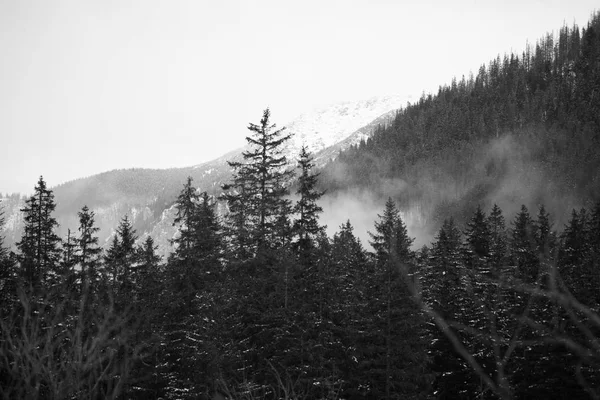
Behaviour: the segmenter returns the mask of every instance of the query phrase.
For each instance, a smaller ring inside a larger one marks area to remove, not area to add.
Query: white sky
[[[399,94],[417,99],[422,92],[436,91],[439,85],[471,72],[500,53],[523,50],[527,39],[532,43],[548,31],[557,30],[563,23],[585,25],[598,0],[504,1],[300,0],[296,1],[168,0],[71,0],[0,0],[0,192],[31,192],[41,173],[51,187],[69,180],[117,168],[143,167],[152,168],[183,167],[207,161],[244,144],[247,123],[259,121],[263,108],[271,106],[273,120],[281,125],[313,107],[338,101],[364,99],[377,95]]]

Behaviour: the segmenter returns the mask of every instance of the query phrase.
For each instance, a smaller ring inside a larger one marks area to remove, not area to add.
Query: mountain
[[[159,246],[161,255],[167,254],[170,248],[169,240],[176,233],[172,223],[174,216],[173,203],[187,177],[192,176],[196,187],[213,195],[218,195],[222,184],[230,179],[231,171],[226,161],[241,160],[241,153],[247,148],[240,148],[208,162],[184,168],[160,169],[132,169],[114,170],[64,183],[53,188],[57,205],[55,215],[60,225],[59,234],[66,237],[67,229],[76,230],[78,226],[77,213],[84,204],[96,213],[96,224],[100,229],[99,235],[101,242],[106,243],[114,233],[122,216],[128,215],[141,238],[151,235]],[[332,160],[343,150],[366,139],[378,125],[391,121],[396,112],[406,102],[402,96],[388,96],[353,102],[345,102],[317,108],[302,114],[285,126],[287,132],[293,135],[283,152],[290,161],[295,159],[302,145],[306,145],[314,155],[317,165],[323,166]],[[6,199],[4,203],[7,222],[4,232],[7,244],[13,244],[20,239],[22,224],[19,208],[23,205],[19,201]]]
[[[515,215],[524,203],[534,215],[542,203],[553,216],[555,228],[561,229],[572,209],[591,208],[600,198],[600,105],[600,16],[596,13],[586,28],[562,26],[557,36],[548,34],[533,45],[528,45],[522,54],[505,54],[482,66],[477,73],[440,87],[438,93],[427,95],[398,112],[391,123],[377,129],[366,141],[347,148],[323,169],[320,182],[330,193],[329,208],[345,209],[352,221],[365,215],[375,215],[389,196],[398,203],[408,222],[417,221],[409,232],[421,244],[429,244],[445,218],[453,217],[457,223],[465,223],[479,205],[488,211],[496,202],[507,215]],[[356,204],[354,213],[348,214],[348,204]]]

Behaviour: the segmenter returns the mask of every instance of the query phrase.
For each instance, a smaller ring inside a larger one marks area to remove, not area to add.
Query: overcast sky
[[[259,121],[263,108],[271,106],[273,120],[281,125],[315,106],[382,95],[399,94],[417,99],[421,93],[435,91],[439,85],[470,72],[500,53],[523,50],[527,39],[531,42],[566,23],[585,25],[598,0],[504,1],[299,0],[231,1],[128,0],[64,1],[0,0],[0,143],[0,192],[31,192],[41,173],[51,187],[69,180],[117,168],[143,167],[152,168],[182,167],[202,163],[244,144],[247,123]]]

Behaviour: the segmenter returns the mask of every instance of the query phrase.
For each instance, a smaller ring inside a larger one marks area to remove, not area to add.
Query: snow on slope
[[[314,109],[301,115],[286,125],[286,133],[293,134],[284,151],[291,165],[294,165],[302,145],[306,145],[315,158],[316,165],[322,166],[346,148],[369,136],[377,123],[388,123],[398,109],[406,104],[406,99],[400,96],[375,97],[364,101],[338,103]],[[96,221],[102,232],[101,243],[110,239],[123,215],[128,214],[133,224],[141,228],[138,232],[142,241],[149,234],[153,237],[163,255],[171,250],[170,241],[175,233],[173,225],[174,207],[155,213],[148,208],[149,204],[127,201],[124,194],[115,189],[111,191],[112,195],[109,205],[89,205],[96,214]],[[187,168],[178,169],[180,175],[174,175],[169,179],[180,179],[182,185],[189,174],[194,177],[194,183],[201,192],[205,190],[212,194],[218,194],[220,185],[229,180],[231,172],[226,161],[241,160],[242,148],[230,152],[213,160]],[[5,214],[7,222],[4,231],[8,244],[14,244],[19,238],[22,225],[22,216],[19,210],[21,201],[17,201],[5,210]],[[72,215],[56,215],[60,224],[76,229],[76,213]],[[80,182],[82,189],[64,192],[75,196],[86,187],[86,179]],[[121,180],[132,179],[126,171],[120,171]],[[162,195],[175,199],[178,193],[162,193]],[[146,193],[149,199],[155,199],[158,193]],[[277,116],[273,115],[273,122],[277,123]],[[244,131],[245,136],[251,132]]]
[[[287,133],[293,135],[286,149],[286,156],[295,158],[299,154],[302,144],[306,145],[309,151],[314,154],[320,151],[343,141],[358,130],[384,114],[400,108],[407,103],[402,96],[387,96],[385,97],[376,97],[366,100],[355,102],[345,102],[315,109],[301,115],[286,126]]]
[[[367,100],[338,103],[316,108],[302,114],[287,124],[284,133],[293,135],[285,145],[283,154],[292,162],[298,157],[302,145],[306,145],[309,151],[314,155],[325,149],[335,146],[337,152],[357,143],[371,134],[374,127],[368,124],[376,120],[381,123],[389,122],[390,118],[397,110],[406,105],[406,98],[401,96],[386,96],[382,97],[374,97]],[[216,170],[227,167],[226,161],[241,161],[241,153],[249,149],[249,145],[213,160],[194,166],[194,169],[204,170],[203,175],[209,175]],[[281,128],[276,115],[272,115],[272,122],[277,124],[276,130]],[[246,135],[251,134],[247,130]]]

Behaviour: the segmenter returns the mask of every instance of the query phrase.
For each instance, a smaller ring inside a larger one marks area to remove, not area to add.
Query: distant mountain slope
[[[67,229],[76,230],[78,226],[77,213],[85,204],[96,213],[96,224],[101,229],[99,234],[101,242],[108,240],[116,228],[120,219],[127,214],[132,219],[134,227],[141,236],[149,234],[153,236],[164,254],[169,247],[169,240],[175,232],[172,223],[174,212],[172,205],[188,175],[193,178],[195,186],[212,194],[219,194],[221,185],[230,179],[232,173],[226,161],[239,160],[244,147],[210,161],[186,168],[160,169],[127,169],[111,171],[61,184],[53,188],[57,204],[56,215],[60,225],[60,234],[65,237]],[[340,151],[365,139],[376,125],[373,121],[380,123],[387,121],[405,102],[401,96],[388,96],[356,102],[347,102],[315,109],[301,115],[286,126],[287,132],[293,135],[284,153],[293,163],[302,145],[306,145],[315,155],[319,165],[323,165],[335,158]],[[22,222],[18,214],[19,205],[12,205],[6,214],[16,222],[6,227],[7,242],[12,243],[19,238]]]
[[[415,227],[409,234],[430,237],[438,230],[442,218],[451,216],[463,223],[479,204],[488,211],[495,202],[509,215],[514,215],[522,203],[526,205],[534,215],[542,203],[557,218],[567,216],[572,208],[590,207],[600,199],[600,39],[600,13],[595,13],[586,29],[562,27],[557,37],[549,33],[522,54],[509,54],[493,60],[468,79],[454,80],[433,95],[423,96],[418,102],[403,109],[388,126],[375,132],[369,140],[345,151],[323,169],[320,183],[329,190],[332,208],[340,208],[341,201],[347,205],[352,197],[361,204],[361,213],[376,214],[368,205],[372,203],[380,211],[387,195],[393,197],[411,219],[418,218],[420,226]],[[356,213],[349,218],[360,218],[360,213]],[[564,221],[555,219],[558,228]]]

